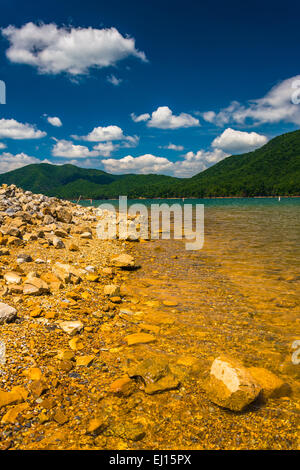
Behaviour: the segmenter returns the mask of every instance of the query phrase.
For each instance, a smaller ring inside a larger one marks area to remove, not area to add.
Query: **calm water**
[[[295,303],[300,292],[300,198],[282,198],[280,202],[274,198],[227,198],[225,199],[185,199],[185,204],[204,204],[205,212],[205,242],[203,251],[210,254],[220,261],[224,270],[228,270],[233,278],[237,277],[237,281],[254,295],[261,295],[269,299],[275,296],[274,302],[281,303],[288,298]],[[182,200],[129,200],[128,205],[135,203],[142,203],[148,205],[167,202],[171,204],[178,203],[183,204]],[[109,202],[118,208],[118,201],[94,201],[93,205],[97,206],[104,202]],[[89,205],[90,201],[83,201],[82,205]]]
[[[205,240],[204,247],[201,251],[214,257],[221,267],[248,297],[265,309],[273,308],[277,310],[286,306],[290,309],[290,316],[299,314],[300,274],[300,198],[282,198],[280,202],[274,198],[227,198],[225,199],[185,199],[185,204],[204,204],[205,212]],[[165,202],[172,204],[177,203],[184,204],[181,200],[129,200],[128,205],[135,203],[143,203],[148,206]],[[118,201],[95,201],[94,205],[98,206],[103,202],[109,202],[118,208]],[[89,205],[90,201],[83,201],[82,204]]]
[[[175,325],[161,332],[159,342],[148,348],[147,355],[158,357],[166,355],[172,362],[190,355],[200,367],[196,380],[184,378],[185,391],[176,406],[176,415],[180,416],[180,434],[171,433],[170,437],[163,445],[168,447],[171,438],[174,448],[183,448],[199,428],[203,429],[203,436],[196,440],[193,448],[225,448],[258,449],[263,448],[280,449],[297,448],[300,407],[300,366],[292,363],[292,342],[300,337],[300,198],[281,199],[237,199],[185,200],[185,203],[203,203],[205,207],[205,241],[203,249],[198,251],[186,251],[184,241],[158,240],[146,243],[131,243],[138,263],[143,267],[134,274],[133,294],[148,300],[159,301],[159,307],[155,313],[143,302],[138,304],[137,309],[144,312],[149,323],[159,320],[159,315],[164,312],[172,316]],[[199,378],[208,371],[212,360],[220,354],[229,354],[246,364],[267,368],[288,382],[293,388],[293,395],[288,399],[271,400],[263,407],[249,415],[237,416],[212,407],[201,393]],[[164,415],[169,412],[169,403],[163,395],[155,398],[157,405]],[[139,200],[128,203],[183,203],[179,200]],[[177,307],[171,310],[163,306],[165,299],[177,301]],[[190,416],[202,416],[196,427]],[[118,201],[109,201],[117,206]]]
[[[275,198],[228,198],[224,199],[185,199],[185,204],[204,204],[205,212],[205,241],[203,249],[198,252],[194,252],[196,256],[210,256],[218,266],[219,271],[223,272],[238,289],[249,302],[261,312],[270,313],[274,322],[277,314],[287,324],[293,323],[295,327],[295,334],[299,334],[300,292],[300,198],[282,198],[280,202]],[[165,202],[183,204],[182,200],[175,199],[165,200],[129,200],[128,205],[135,203],[143,203],[149,206],[153,203],[157,204]],[[187,254],[182,246],[182,254],[188,261],[191,251]],[[106,201],[118,207],[118,201]],[[95,201],[95,205],[99,205],[104,201]],[[172,248],[172,243],[164,244]],[[82,204],[91,204],[88,200]]]

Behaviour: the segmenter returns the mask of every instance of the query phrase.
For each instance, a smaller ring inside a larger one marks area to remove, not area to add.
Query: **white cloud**
[[[139,140],[137,136],[128,136],[124,135],[123,130],[119,126],[112,125],[105,127],[98,126],[94,128],[88,135],[84,136],[79,136],[73,135],[72,137],[79,140],[83,140],[91,142],[103,142],[120,141],[124,141],[123,147],[131,147],[137,145]]]
[[[98,154],[104,157],[109,157],[113,151],[117,150],[119,147],[119,145],[118,144],[114,144],[111,142],[107,142],[103,143],[100,143],[92,148],[100,153]]]
[[[203,115],[203,119],[208,122],[214,122],[216,115],[217,114],[213,111],[207,111],[209,112],[204,112]]]
[[[183,156],[183,160],[173,162],[164,157],[155,156],[151,154],[148,154],[136,157],[129,155],[120,159],[113,159],[101,160],[107,172],[116,173],[132,173],[145,174],[154,173],[172,175],[179,177],[190,177],[202,171],[228,156],[228,154],[219,149],[215,149],[211,151],[200,150],[195,153],[190,151]]]
[[[57,157],[72,158],[77,158],[96,157],[100,155],[100,152],[96,150],[89,150],[89,148],[85,146],[72,144],[73,142],[65,140],[58,140],[52,149],[52,155]]]
[[[107,80],[108,82],[115,86],[119,86],[123,80],[119,78],[118,78],[113,74],[109,76],[108,75]]]
[[[57,127],[61,127],[62,125],[62,123],[59,117],[47,117],[47,120],[52,126]]]
[[[163,129],[174,129],[192,127],[199,126],[199,120],[188,114],[182,113],[177,116],[173,114],[170,108],[166,106],[162,106],[157,108],[157,110],[153,112],[150,121],[149,119],[146,126]]]
[[[151,117],[149,113],[145,113],[138,116],[137,117],[134,113],[130,113],[132,114],[130,115],[133,121],[137,123],[140,122],[146,121],[150,119],[150,117]]]
[[[100,127],[96,127],[86,136],[73,136],[79,139],[94,142],[108,141],[121,140],[125,138],[123,131],[120,127],[113,125],[109,125],[111,126],[104,127],[98,126]]]
[[[8,39],[10,46],[6,52],[7,57],[11,62],[30,65],[36,67],[40,73],[51,74],[57,74],[64,72],[74,76],[87,73],[91,67],[101,68],[115,65],[119,61],[131,56],[147,61],[144,53],[136,49],[134,38],[122,36],[116,28],[97,29],[90,27],[86,28],[58,27],[55,23],[49,24],[35,24],[30,22],[19,28],[11,25],[6,28],[2,29],[2,34]]]
[[[151,114],[151,117],[149,113],[145,113],[138,116],[131,112],[131,117],[133,121],[137,123],[139,122],[148,121],[146,126],[150,127],[164,129],[175,129],[182,128],[200,126],[199,120],[189,114],[182,113],[177,116],[173,114],[170,108],[166,106],[156,108],[158,109]]]
[[[9,138],[17,140],[26,139],[38,139],[46,136],[46,133],[36,129],[33,125],[26,123],[24,124],[19,122],[14,119],[0,119],[0,138]]]
[[[123,148],[127,148],[136,147],[138,145],[139,141],[139,137],[135,135],[133,136],[125,136],[125,141],[122,142],[120,146],[125,147]]]
[[[165,146],[161,146],[160,148],[162,148],[176,151],[180,151],[184,150],[184,147],[181,145],[176,145],[172,143],[169,143],[169,144]]]
[[[6,148],[6,145],[4,143],[0,142],[0,149],[2,149]]]
[[[101,163],[101,161],[96,160],[93,158],[87,158],[83,160],[79,158],[80,159],[74,159],[68,160],[68,164],[70,164],[78,166],[82,168],[91,168],[93,169],[98,168]]]
[[[129,155],[124,157],[120,159],[110,159],[102,161],[106,171],[114,173],[136,173],[143,174],[156,173],[160,173],[164,172],[172,167],[172,163],[168,159],[163,157],[158,157],[150,154],[146,154],[138,157],[133,157]]]
[[[50,161],[46,160],[41,161],[35,157],[29,156],[23,152],[18,154],[14,155],[8,152],[5,152],[0,155],[0,173],[3,173],[17,169],[30,164],[43,163],[51,163]]]
[[[227,128],[220,136],[216,137],[212,143],[212,147],[216,148],[221,149],[226,152],[233,153],[242,153],[249,152],[258,148],[266,144],[268,140],[266,136],[259,134],[255,132],[244,132],[235,130],[231,128]]]
[[[200,150],[195,153],[191,151],[186,153],[182,161],[178,161],[173,164],[172,171],[172,175],[179,177],[190,177],[198,173],[203,171],[209,167],[229,156],[230,155],[226,153],[220,149],[215,149],[211,151]]]
[[[258,99],[250,100],[247,105],[243,105],[237,101],[233,101],[228,107],[223,109],[217,113],[211,111],[201,114],[206,121],[215,123],[217,125],[222,126],[232,122],[243,124],[248,120],[255,124],[276,123],[282,121],[300,125],[300,106],[293,103],[293,97],[297,91],[299,97],[299,86],[295,91],[295,83],[300,80],[300,75],[285,80],[276,85],[263,97]]]

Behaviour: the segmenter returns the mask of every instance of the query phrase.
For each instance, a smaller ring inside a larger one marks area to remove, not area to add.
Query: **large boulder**
[[[204,387],[209,398],[212,402],[222,407],[235,411],[242,411],[258,397],[261,391],[261,387],[254,379],[248,370],[236,360],[228,357],[218,357],[213,362],[210,370],[210,374],[209,378],[204,385]]]

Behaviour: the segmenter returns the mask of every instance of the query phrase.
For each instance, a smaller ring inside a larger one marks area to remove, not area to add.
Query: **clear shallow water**
[[[223,269],[228,271],[239,283],[249,290],[254,289],[252,293],[270,298],[275,295],[279,302],[284,299],[277,298],[278,295],[295,297],[299,296],[300,266],[300,198],[282,198],[280,202],[275,198],[221,198],[217,199],[185,199],[184,204],[204,204],[205,216],[205,242],[203,251],[212,255],[222,263]],[[152,204],[171,203],[183,204],[182,199],[153,199],[151,200],[128,200],[128,205],[135,203],[143,203],[148,207]],[[93,201],[93,205],[98,206],[104,202],[118,207],[118,201],[112,199],[111,201]],[[89,205],[90,201],[82,201],[82,205]]]
[[[193,448],[280,449],[297,448],[300,410],[300,366],[292,363],[292,342],[300,337],[300,199],[245,199],[184,200],[187,204],[205,203],[205,244],[201,251],[186,251],[184,241],[158,240],[147,243],[131,243],[136,258],[142,269],[134,273],[133,294],[148,300],[158,300],[159,304],[155,312],[147,311],[146,316],[149,323],[156,321],[160,314],[166,313],[174,319],[174,324],[166,330],[162,329],[157,343],[147,349],[147,355],[158,357],[166,356],[171,360],[184,359],[191,356],[200,367],[196,382],[184,377],[184,389],[181,400],[175,403],[163,395],[155,397],[156,408],[165,417],[173,405],[172,420],[180,415],[180,425],[167,431],[168,441],[161,444],[164,449],[171,444],[176,448],[183,448],[193,435]],[[198,379],[210,367],[212,360],[221,354],[231,355],[247,365],[262,367],[272,371],[293,387],[292,397],[270,401],[259,409],[254,409],[250,414],[236,415],[228,413],[211,405],[202,394]],[[128,202],[143,202],[147,205],[160,202],[181,203],[180,200],[140,200]],[[176,308],[171,310],[163,306],[163,300],[175,300],[178,304]],[[148,307],[141,301],[136,308],[144,311]],[[117,206],[119,201],[110,201]]]
[[[176,199],[128,200],[128,205],[135,203],[143,203],[148,207],[152,204],[168,203],[191,204],[204,204],[205,216],[205,241],[203,249],[194,254],[211,256],[218,265],[221,272],[227,275],[245,297],[258,309],[272,314],[274,322],[277,315],[285,319],[286,323],[294,322],[296,330],[299,325],[300,307],[299,303],[300,293],[300,198],[281,198],[280,202],[275,198],[221,198],[217,199]],[[118,208],[118,200],[93,201],[93,205],[98,206],[103,202],[112,204]],[[90,201],[82,201],[82,205],[91,205]],[[183,248],[182,255],[188,255]]]
[[[211,255],[221,264],[222,268],[253,300],[271,302],[273,307],[281,308],[285,305],[299,307],[298,303],[300,291],[300,198],[282,198],[280,202],[275,198],[220,198],[218,199],[185,199],[184,204],[204,204],[205,216],[205,240],[203,252]],[[143,203],[148,207],[152,204],[167,203],[171,205],[175,203],[183,204],[182,199],[162,199],[140,200],[128,200],[128,205],[135,203]],[[118,208],[118,200],[109,201],[93,201],[93,205],[98,206],[103,202],[112,204]],[[91,201],[82,201],[82,205],[89,205]]]

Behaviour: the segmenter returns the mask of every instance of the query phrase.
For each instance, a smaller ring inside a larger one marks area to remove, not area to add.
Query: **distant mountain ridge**
[[[113,198],[123,195],[133,198],[143,197],[147,198],[162,197],[217,197],[240,196],[249,197],[253,196],[300,195],[300,129],[274,138],[261,148],[245,154],[230,156],[202,172],[190,178],[177,178],[169,176],[153,174],[143,175],[128,174],[120,175],[113,175],[100,170],[80,168],[70,164],[60,165],[42,164],[32,164],[0,175],[0,183],[15,184],[25,190],[68,199],[75,199],[79,197],[96,199]]]

